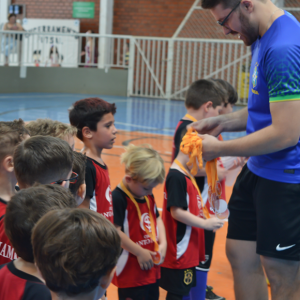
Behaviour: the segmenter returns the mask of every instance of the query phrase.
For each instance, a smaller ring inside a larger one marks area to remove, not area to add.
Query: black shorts
[[[256,241],[257,245],[257,254],[269,257],[296,261],[300,261],[300,184],[295,184],[279,182],[266,179],[258,176],[251,172],[246,164],[238,177],[231,196],[228,207],[230,212],[227,238],[231,239],[251,241]]]
[[[191,288],[196,286],[196,274],[195,267],[184,269],[172,269],[161,267],[161,275],[160,284],[159,282],[160,287],[171,293],[179,295],[188,295],[190,291]]]
[[[213,248],[215,237],[215,232],[207,230],[204,230],[205,244],[205,261],[200,262],[198,267],[195,268],[198,270],[205,271],[209,271],[212,259],[213,252]]]
[[[134,300],[158,300],[159,298],[159,280],[155,283],[151,284],[142,286],[127,288],[118,288],[118,292],[119,300],[129,300],[127,299]]]

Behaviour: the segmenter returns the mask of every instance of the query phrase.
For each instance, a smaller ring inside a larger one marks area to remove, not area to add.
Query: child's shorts
[[[159,286],[158,281],[155,283],[137,287],[127,288],[118,288],[118,292],[119,300],[128,300],[126,299],[135,300],[158,300],[159,298]]]
[[[196,286],[196,272],[195,267],[184,269],[172,269],[161,267],[161,275],[160,284],[159,282],[160,287],[171,293],[185,296],[189,294],[191,288]]]

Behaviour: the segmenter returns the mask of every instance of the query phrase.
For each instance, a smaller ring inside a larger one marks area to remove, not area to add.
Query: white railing
[[[246,104],[247,100],[250,60],[250,49],[245,47],[241,41],[231,40],[203,39],[139,37],[119,35],[108,35],[69,33],[57,33],[6,31],[0,31],[1,46],[0,51],[0,65],[21,66],[60,67],[96,67],[104,69],[115,68],[128,69],[128,96],[139,96],[157,98],[181,100],[185,98],[185,93],[192,82],[201,78],[220,78],[228,81],[236,88],[239,94],[239,104]]]
[[[12,31],[0,31],[0,39],[1,43],[0,50],[0,65],[7,65],[38,66],[47,67],[51,66],[72,67],[93,67],[108,68],[112,67],[123,68],[128,68],[128,58],[129,54],[128,49],[129,42],[131,37],[122,35],[107,35],[103,36],[96,34],[64,33],[32,32]]]
[[[132,37],[130,45],[129,75],[128,84],[128,95],[181,100],[185,99],[186,91],[193,81],[203,78],[220,78],[226,80],[230,83],[237,89],[239,96],[238,104],[247,104],[250,61],[251,57],[250,48],[245,47],[242,41],[232,40],[202,39],[187,39],[185,38],[175,39],[139,37]]]

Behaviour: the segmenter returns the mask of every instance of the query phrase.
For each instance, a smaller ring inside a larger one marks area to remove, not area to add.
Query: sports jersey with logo
[[[270,110],[270,103],[300,100],[300,38],[300,23],[290,14],[286,12],[283,16],[278,17],[264,35],[255,42],[252,46],[252,60],[250,72],[250,82],[248,102],[248,110],[247,133],[248,134],[258,131],[272,124],[272,116]],[[296,145],[282,150],[264,155],[253,156],[249,160],[247,165],[251,172],[261,177],[271,180],[289,183],[300,183],[300,139]]]
[[[200,228],[192,227],[179,222],[173,218],[170,212],[170,207],[178,207],[188,211],[192,214],[197,216],[203,218],[203,213],[200,196],[189,178],[179,171],[175,169],[170,169],[166,179],[165,188],[165,194],[162,217],[166,228],[167,244],[167,250],[165,260],[161,267],[173,269],[183,269],[198,266],[199,262],[205,260],[205,253],[204,230]]]
[[[4,219],[7,205],[6,201],[0,198],[0,265],[7,263],[13,260],[14,259],[18,258],[10,242],[5,233],[4,223]]]
[[[99,163],[91,158],[87,157],[86,168],[86,194],[90,199],[90,209],[96,211],[101,214],[113,223],[114,220],[113,215],[113,205],[112,201],[111,188],[109,176],[108,169],[106,165],[104,166]]]
[[[112,192],[114,212],[114,221],[115,225],[120,226],[122,231],[134,242],[143,248],[154,252],[154,244],[152,240],[145,230],[146,226],[150,232],[151,230],[151,226],[149,213],[149,209],[145,200],[141,199],[135,199],[141,211],[141,219],[139,222],[139,217],[136,206],[124,192],[118,187]],[[123,288],[136,287],[155,283],[160,277],[160,266],[155,265],[149,270],[143,270],[141,269],[136,256],[123,249],[122,253],[118,261],[116,271],[112,282],[119,288]],[[158,231],[156,221],[159,215],[153,195],[147,195],[150,203],[150,209],[154,217],[156,232],[156,236],[158,237]]]
[[[28,274],[15,268],[14,263],[10,261],[10,263],[0,266],[0,299],[25,300],[51,300],[51,295],[49,290],[41,280],[34,276]]]

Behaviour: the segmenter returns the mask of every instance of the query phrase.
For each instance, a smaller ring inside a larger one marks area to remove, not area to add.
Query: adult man
[[[202,0],[202,7],[210,10],[214,17],[223,28],[225,34],[237,34],[245,45],[252,45],[252,61],[250,73],[250,84],[248,102],[248,107],[233,113],[199,121],[191,125],[200,133],[206,133],[210,135],[203,135],[203,154],[205,161],[221,156],[252,156],[238,178],[229,205],[230,214],[226,248],[227,254],[233,270],[236,300],[268,300],[267,288],[264,277],[263,266],[270,281],[273,300],[293,300],[300,299],[300,220],[299,216],[300,212],[300,141],[300,90],[299,86],[300,76],[300,25],[294,17],[278,8],[269,0]],[[234,140],[221,142],[211,135],[216,136],[223,131],[239,131],[247,129],[247,136]]]

